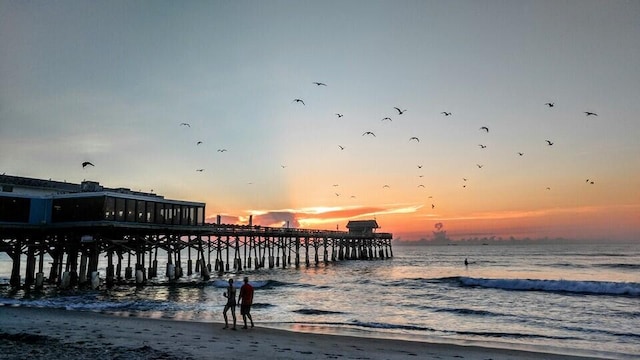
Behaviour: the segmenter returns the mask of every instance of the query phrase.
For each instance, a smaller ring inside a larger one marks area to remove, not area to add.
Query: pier
[[[383,259],[394,257],[391,245],[392,234],[376,232],[378,225],[375,220],[350,221],[347,225],[348,231],[324,230],[221,224],[205,223],[205,203],[166,199],[156,194],[132,191],[124,188],[106,188],[95,182],[86,181],[80,184],[0,175],[0,253],[6,253],[12,260],[10,283],[12,287],[41,288],[46,283],[66,288],[79,286],[97,288],[100,284],[99,263],[106,261],[104,283],[108,286],[119,283],[145,284],[149,279],[176,281],[186,275],[208,280],[212,274],[222,275],[251,269],[299,267],[346,260],[360,260]],[[166,255],[166,264],[158,264],[158,253]],[[45,275],[45,258],[49,266]]]

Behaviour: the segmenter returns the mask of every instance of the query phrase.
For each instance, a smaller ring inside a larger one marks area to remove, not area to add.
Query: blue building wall
[[[29,224],[35,224],[33,225],[42,224],[51,224],[51,215],[52,199],[38,198],[31,198],[30,211],[29,220]]]

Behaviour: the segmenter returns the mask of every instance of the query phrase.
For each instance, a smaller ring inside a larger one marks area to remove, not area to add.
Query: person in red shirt
[[[244,277],[244,284],[241,286],[238,301],[240,305],[241,313],[244,323],[243,329],[247,329],[247,317],[250,320],[252,329],[254,327],[254,323],[251,316],[250,311],[253,300],[254,289],[249,283],[248,277]]]

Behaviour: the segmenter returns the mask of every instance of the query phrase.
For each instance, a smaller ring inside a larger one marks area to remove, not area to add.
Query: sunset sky
[[[438,222],[452,239],[490,236],[640,241],[640,1],[259,1],[0,1],[0,173],[73,182],[91,179],[109,187],[123,187],[162,194],[167,198],[205,202],[211,222],[220,214],[226,223],[246,223],[252,214],[254,224],[344,230],[347,221],[376,218],[382,229],[403,240],[427,239]],[[82,161],[91,161],[96,167],[81,168]]]

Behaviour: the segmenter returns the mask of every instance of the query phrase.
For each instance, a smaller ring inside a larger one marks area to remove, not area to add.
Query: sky
[[[349,220],[377,219],[381,232],[391,232],[397,240],[428,239],[439,222],[452,239],[481,237],[552,238],[640,241],[640,2],[636,1],[130,1],[0,1],[0,173],[71,182],[94,180],[106,186],[153,192],[171,199],[205,202],[209,222],[220,215],[224,223],[252,224],[343,230]],[[96,166],[80,166],[86,160]]]

